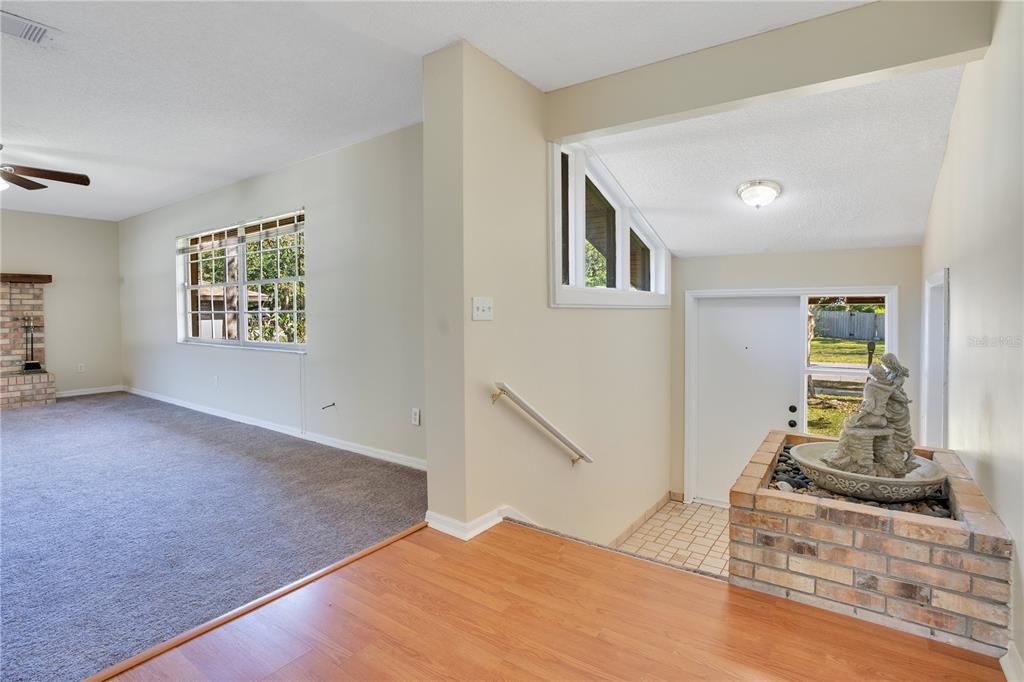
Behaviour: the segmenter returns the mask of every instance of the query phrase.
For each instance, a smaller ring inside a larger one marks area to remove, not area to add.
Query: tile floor
[[[688,569],[695,569],[722,576],[728,576],[729,513],[728,509],[697,503],[687,504],[670,500],[620,545],[618,549]]]

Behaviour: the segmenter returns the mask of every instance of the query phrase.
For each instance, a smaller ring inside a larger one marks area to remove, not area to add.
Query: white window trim
[[[549,147],[549,230],[551,237],[550,270],[550,307],[632,308],[669,308],[671,304],[671,254],[658,235],[598,157],[581,144],[562,145],[551,143]],[[593,288],[580,285],[585,276],[585,265],[583,237],[585,214],[585,178],[590,179],[616,210],[616,288]],[[635,291],[629,288],[630,276],[629,242],[630,230],[634,231],[651,250],[651,292]],[[564,151],[569,157],[569,237],[574,247],[570,254],[570,285],[563,285],[561,217],[561,155]]]
[[[237,284],[240,288],[239,307],[239,338],[235,340],[223,339],[192,338],[189,334],[188,322],[186,318],[188,309],[187,257],[179,254],[176,258],[175,274],[177,331],[176,342],[182,345],[307,354],[308,343],[292,343],[256,342],[247,340],[247,321],[244,316],[250,311],[243,307],[246,300],[240,293],[245,291],[249,282],[246,278],[244,257],[241,266]],[[307,209],[303,208],[273,216],[266,216],[210,230],[178,236],[175,240],[176,245],[195,236],[237,228],[243,229],[249,225],[282,218],[294,214],[305,213]],[[296,281],[295,277],[283,279],[260,280],[264,282]],[[305,235],[305,226],[308,221],[304,219],[302,231]],[[303,274],[300,279],[304,284],[307,275]],[[308,334],[308,305],[306,310]]]

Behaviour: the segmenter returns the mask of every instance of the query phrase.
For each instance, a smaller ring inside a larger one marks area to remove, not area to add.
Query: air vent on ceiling
[[[38,44],[52,41],[59,30],[44,24],[11,13],[0,9],[0,29],[2,33],[20,38]]]

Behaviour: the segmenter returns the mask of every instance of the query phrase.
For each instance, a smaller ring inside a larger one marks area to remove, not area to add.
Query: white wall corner
[[[295,428],[218,409],[131,387],[118,387],[118,390],[124,390],[133,394],[165,402],[207,414],[255,426],[345,451],[398,464],[426,472],[426,463],[424,459],[369,446]]]
[[[467,541],[499,523],[507,518],[535,525],[532,521],[513,507],[506,505],[502,505],[472,520],[463,522],[429,510],[426,514],[426,520],[429,527],[462,540]]]
[[[1008,649],[1006,654],[999,659],[1004,674],[1008,682],[1024,682],[1024,660],[1014,641],[1011,640],[1008,644]]]
[[[122,385],[107,386],[87,388],[62,391],[56,391],[56,398],[63,398],[87,395],[96,394],[125,391],[126,387]]]

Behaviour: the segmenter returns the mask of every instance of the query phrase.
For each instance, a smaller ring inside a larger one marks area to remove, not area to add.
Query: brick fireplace
[[[2,273],[0,277],[0,372],[0,408],[7,409],[28,406],[52,404],[56,402],[55,377],[45,369],[45,338],[43,299],[43,285],[52,282],[51,275],[35,275]]]
[[[766,592],[997,657],[1006,653],[1010,620],[1010,582],[1013,544],[1009,534],[956,454],[948,450],[918,449],[914,452],[939,464],[948,476],[950,519],[768,488],[776,462],[785,445],[832,440],[771,431],[731,489],[729,583]]]

